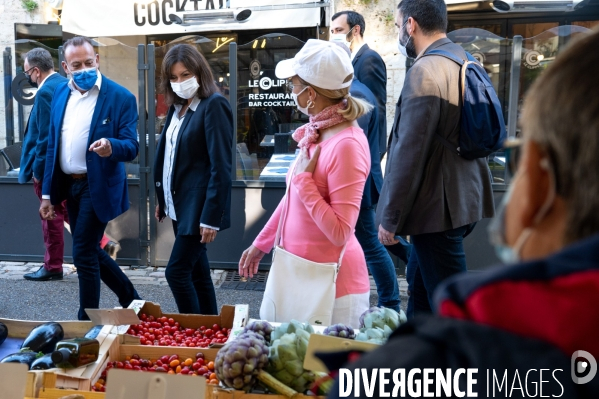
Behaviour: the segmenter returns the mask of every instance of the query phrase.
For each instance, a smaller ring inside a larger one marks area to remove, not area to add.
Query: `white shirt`
[[[188,113],[187,111],[180,119],[179,114],[182,108],[182,104],[176,104],[172,118],[166,132],[165,157],[163,167],[163,182],[162,182],[165,200],[165,213],[173,220],[177,220],[171,191],[174,161],[175,157],[177,141],[180,129],[183,122]],[[197,97],[194,97],[188,109],[195,111],[201,100]],[[200,227],[207,227],[218,231],[218,228],[200,223]]]
[[[45,79],[38,85],[37,90],[40,90],[46,79],[50,77],[51,76],[57,72],[53,71],[51,73],[47,75]]]
[[[76,89],[72,79],[68,82],[68,86],[71,90],[71,94],[68,100],[62,125],[60,147],[60,159],[59,159],[61,170],[66,174],[78,174],[87,173],[86,156],[88,149],[88,142],[91,123],[100,90],[102,79],[100,72],[98,70],[98,77],[93,87],[88,91],[82,94]],[[43,195],[41,199],[50,199],[50,195]]]
[[[89,146],[88,142],[92,118],[94,113],[102,81],[101,75],[98,71],[98,77],[93,87],[88,91],[82,94],[76,88],[72,79],[67,83],[71,91],[66,108],[62,126],[60,148],[60,167],[65,174],[78,174],[87,173],[86,157]]]

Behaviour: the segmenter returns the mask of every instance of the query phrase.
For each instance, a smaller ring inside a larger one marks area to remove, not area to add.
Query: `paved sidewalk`
[[[127,266],[121,266],[121,268],[130,279],[134,285],[168,285],[165,276],[164,267],[157,267],[139,268]],[[22,280],[24,274],[38,270],[42,265],[41,263],[0,261],[0,279],[15,280]],[[64,276],[63,282],[70,283],[77,282],[77,275],[74,266],[69,264],[63,264]],[[219,288],[225,280],[227,274],[227,270],[212,270],[211,274],[215,288]],[[398,280],[402,302],[407,301],[407,283],[404,276],[399,276]],[[376,295],[376,287],[371,275],[370,278],[371,293]]]

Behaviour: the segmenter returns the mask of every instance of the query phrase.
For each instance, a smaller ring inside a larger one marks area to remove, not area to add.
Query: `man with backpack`
[[[429,312],[433,291],[440,282],[450,276],[468,270],[462,241],[473,229],[477,221],[494,216],[494,206],[491,177],[486,158],[477,153],[465,154],[460,152],[460,145],[472,133],[464,125],[463,111],[472,111],[478,104],[466,109],[462,104],[460,80],[461,65],[443,55],[449,53],[461,60],[468,60],[465,51],[446,37],[447,13],[445,0],[402,0],[397,8],[396,25],[399,29],[398,42],[400,52],[408,57],[417,59],[409,70],[398,102],[388,150],[385,178],[376,214],[376,224],[379,229],[379,240],[385,245],[395,245],[397,235],[410,235],[413,246],[406,271],[409,288],[408,318],[416,312]],[[505,137],[503,117],[489,124],[498,126]],[[486,109],[484,115],[497,119],[499,117]],[[442,54],[426,55],[434,50],[442,50]],[[495,147],[501,147],[500,138],[495,137]],[[493,135],[493,129],[481,133]]]

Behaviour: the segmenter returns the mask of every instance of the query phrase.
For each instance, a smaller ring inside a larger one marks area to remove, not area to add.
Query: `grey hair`
[[[49,51],[45,49],[37,47],[31,50],[23,55],[23,60],[26,60],[31,68],[35,67],[39,68],[42,72],[47,72],[54,69],[53,59]]]
[[[599,30],[572,42],[537,80],[527,94],[522,118],[524,139],[533,141],[546,151],[555,177],[557,194],[566,201],[567,209],[566,231],[564,239],[566,244],[574,242],[599,233],[599,147],[599,97],[596,92],[599,85],[599,75],[596,68],[599,63]]]

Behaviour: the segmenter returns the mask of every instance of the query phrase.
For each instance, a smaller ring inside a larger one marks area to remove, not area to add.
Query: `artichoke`
[[[325,328],[323,334],[326,335],[338,337],[342,338],[353,339],[355,338],[355,334],[354,330],[351,326],[347,326],[341,323],[340,323]]]
[[[225,344],[217,354],[215,362],[215,370],[218,377],[226,386],[240,390],[249,391],[255,383],[258,372],[268,363],[268,348],[265,343],[264,338],[257,333],[247,332],[239,335],[236,339]]]
[[[279,327],[275,328],[271,335],[271,341],[270,339],[271,344],[276,340],[281,338],[285,334],[289,333],[293,333],[297,330],[304,330],[310,334],[314,333],[313,327],[308,323],[302,323],[296,320],[292,320],[288,323],[282,323]]]
[[[248,331],[252,331],[264,337],[266,343],[270,345],[271,339],[271,334],[274,329],[272,325],[266,321],[261,320],[257,320],[251,322],[247,324],[243,331],[244,333]]]
[[[239,335],[235,340],[227,342],[218,352],[215,361],[215,371],[220,381],[228,387],[247,392],[253,387],[258,379],[268,387],[290,398],[298,394],[297,392],[283,384],[262,369],[268,364],[268,347],[263,336],[252,331],[248,331]]]
[[[402,309],[399,313],[391,309],[383,307],[371,307],[360,316],[360,329],[365,328],[369,329],[375,327],[382,329],[387,326],[392,330],[397,329],[402,324],[407,322],[407,318]]]
[[[310,335],[313,330],[309,324],[303,324],[297,321],[293,320],[289,323],[285,323],[276,329],[270,337],[275,340],[271,344],[269,356],[269,363],[266,370],[284,384],[299,392],[303,392],[309,389],[318,376],[314,372],[304,370],[303,364],[306,353]]]

